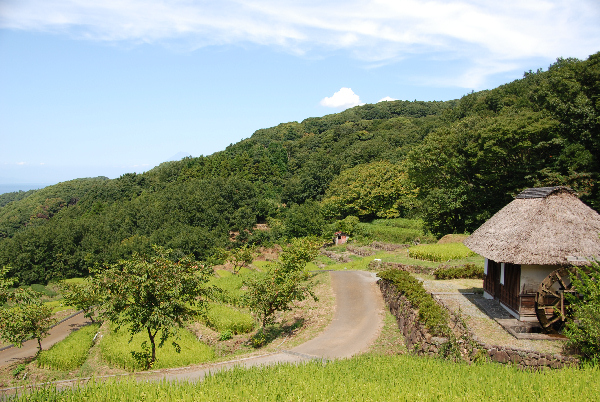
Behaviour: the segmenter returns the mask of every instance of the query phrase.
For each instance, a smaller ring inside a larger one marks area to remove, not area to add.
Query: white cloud
[[[351,88],[342,87],[339,91],[335,92],[331,97],[326,97],[319,102],[322,106],[341,109],[344,109],[365,104],[360,101],[359,96],[353,92]]]
[[[293,54],[315,53],[319,55],[342,49],[359,59],[374,63],[386,63],[417,56],[434,57],[441,54],[467,61],[471,67],[471,77],[456,77],[455,85],[465,82],[482,83],[491,72],[486,70],[486,62],[502,68],[500,72],[508,71],[520,60],[534,58],[554,59],[559,56],[584,58],[600,49],[600,6],[597,0],[505,0],[499,3],[483,0],[353,0],[342,2],[338,0],[215,0],[5,0],[0,5],[0,28],[64,33],[77,38],[100,41],[126,41],[134,43],[158,43],[191,50],[210,45],[253,43],[281,48]]]
[[[389,97],[390,96],[387,96],[383,98],[378,101],[377,102],[377,103],[385,101],[393,101],[397,100],[397,99]]]

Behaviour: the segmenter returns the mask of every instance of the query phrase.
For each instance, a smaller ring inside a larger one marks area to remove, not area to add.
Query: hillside
[[[252,136],[212,155],[166,162],[143,174],[127,174],[113,181],[105,178],[79,179],[19,195],[3,195],[0,210],[0,265],[8,265],[24,284],[85,274],[92,265],[113,262],[136,251],[145,252],[154,243],[174,248],[181,255],[191,253],[200,260],[209,260],[218,247],[231,247],[230,231],[239,232],[237,242],[267,243],[280,238],[322,233],[324,223],[353,214],[366,221],[376,217],[422,217],[428,229],[436,235],[473,230],[508,202],[518,191],[531,186],[568,185],[578,191],[583,201],[600,210],[600,196],[597,185],[600,149],[600,52],[586,60],[560,59],[546,71],[526,72],[523,78],[491,90],[471,93],[458,100],[443,102],[394,101],[355,107],[344,112],[258,130]],[[270,222],[271,231],[247,232],[258,222]]]

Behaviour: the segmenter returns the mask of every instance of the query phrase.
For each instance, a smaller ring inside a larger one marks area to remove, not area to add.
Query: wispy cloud
[[[126,41],[136,43],[157,43],[191,49],[209,45],[250,43],[276,47],[295,54],[316,54],[320,56],[334,50],[346,50],[356,58],[374,64],[383,64],[409,57],[451,54],[453,58],[468,60],[473,67],[466,77],[458,78],[467,85],[479,84],[491,72],[486,64],[493,64],[495,73],[514,69],[514,61],[534,57],[553,58],[559,56],[586,57],[600,48],[600,7],[596,0],[507,0],[500,2],[481,0],[446,1],[396,0],[309,0],[305,1],[287,0],[102,0],[5,0],[0,7],[0,27],[11,29],[65,33],[74,37],[100,41]]]

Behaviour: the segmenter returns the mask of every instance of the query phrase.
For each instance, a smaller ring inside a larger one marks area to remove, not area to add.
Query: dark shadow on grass
[[[277,339],[282,337],[291,335],[296,329],[300,328],[304,325],[305,319],[303,318],[297,318],[290,324],[286,323],[271,325],[263,329],[261,329],[254,335],[250,339],[250,344],[256,348],[262,347],[269,344]]]

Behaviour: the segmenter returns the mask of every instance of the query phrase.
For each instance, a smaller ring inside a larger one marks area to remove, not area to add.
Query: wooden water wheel
[[[543,280],[539,286],[535,299],[535,309],[538,320],[541,325],[544,332],[549,333],[557,333],[564,327],[565,321],[570,317],[569,303],[564,294],[575,293],[571,282],[570,275],[575,272],[575,268],[571,267],[563,267],[552,272]]]

